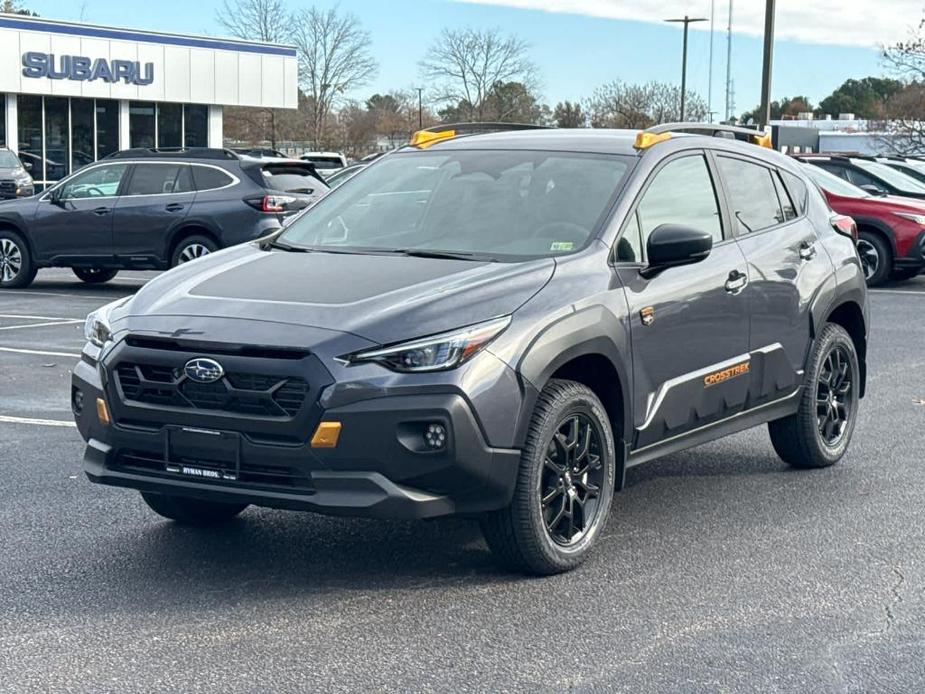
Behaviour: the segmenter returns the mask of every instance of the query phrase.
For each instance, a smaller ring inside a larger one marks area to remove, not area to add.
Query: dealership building
[[[132,147],[223,146],[222,106],[242,106],[268,108],[297,108],[297,55],[294,47],[212,37],[177,35],[0,14],[0,144],[17,152],[30,169],[37,184],[43,186],[63,178],[71,172],[116,151]]]

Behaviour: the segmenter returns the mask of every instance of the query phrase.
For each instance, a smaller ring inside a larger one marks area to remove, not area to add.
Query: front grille
[[[296,491],[314,491],[310,475],[294,467],[283,465],[249,464],[242,462],[239,468],[213,461],[196,458],[183,457],[176,460],[170,460],[172,464],[185,465],[234,475],[235,479],[224,479],[219,483],[237,486],[280,488]],[[178,475],[167,470],[167,463],[160,456],[138,451],[123,451],[116,457],[115,466],[131,471],[168,476],[175,479]]]
[[[16,185],[15,181],[11,180],[0,180],[0,196],[16,196]]]
[[[308,382],[300,378],[268,376],[270,375],[230,372],[214,383],[199,383],[189,380],[180,368],[121,362],[114,371],[124,400],[153,405],[278,418],[291,418],[296,416],[306,402],[309,392]]]

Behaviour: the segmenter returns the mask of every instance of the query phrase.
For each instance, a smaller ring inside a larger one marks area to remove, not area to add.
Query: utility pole
[[[685,119],[686,83],[688,34],[689,25],[693,23],[707,21],[707,18],[692,18],[686,15],[682,18],[676,18],[664,20],[667,22],[676,23],[683,23],[682,71],[680,105],[680,121],[684,123]]]
[[[732,58],[732,35],[733,13],[733,0],[729,0],[728,15],[727,38],[727,53],[726,76],[725,115],[725,122],[729,122],[732,117],[732,111],[734,107],[732,93]]]
[[[763,62],[762,71],[761,102],[759,116],[759,127],[763,128],[768,125],[770,118],[770,96],[773,54],[775,12],[775,0],[766,0],[765,16]]]
[[[712,98],[713,78],[714,37],[715,13],[715,0],[711,0],[710,11],[710,32],[709,55],[709,61],[708,88],[707,101],[709,117],[709,122],[713,122]]]

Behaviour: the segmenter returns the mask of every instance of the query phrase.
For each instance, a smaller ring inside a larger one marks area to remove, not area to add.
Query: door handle
[[[165,206],[166,211],[171,212],[179,211],[184,209],[184,205],[177,203],[171,203]]]
[[[92,210],[93,213],[99,216],[107,215],[110,211],[108,207],[99,207]]]
[[[811,260],[816,254],[815,244],[811,242],[804,242],[800,247],[799,253],[802,260]]]
[[[746,274],[741,272],[738,270],[734,270],[729,273],[725,286],[725,290],[729,293],[735,295],[740,293],[744,289],[748,282],[748,278]]]

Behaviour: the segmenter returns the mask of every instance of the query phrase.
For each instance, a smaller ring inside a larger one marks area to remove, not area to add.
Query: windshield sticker
[[[573,250],[574,243],[570,241],[553,241],[550,247],[550,251],[569,251]]]

